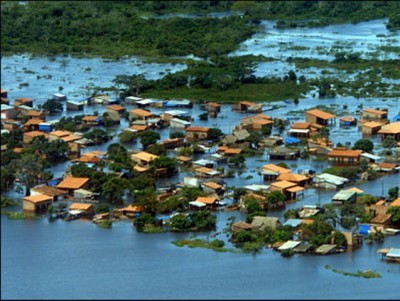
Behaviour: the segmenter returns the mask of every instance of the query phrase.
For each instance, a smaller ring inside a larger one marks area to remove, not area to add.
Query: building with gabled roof
[[[205,140],[209,139],[210,128],[208,127],[192,126],[188,126],[190,127],[186,127],[185,132],[186,130],[186,140],[190,142],[196,141],[199,140]]]
[[[384,110],[375,109],[371,108],[367,108],[362,110],[362,119],[364,119],[370,121],[384,121],[388,119],[388,111]]]
[[[381,137],[382,140],[385,140],[388,136],[392,136],[396,141],[400,141],[400,121],[396,122],[395,122],[384,125],[378,132],[378,133]]]
[[[306,121],[311,123],[314,124],[314,123],[318,125],[326,126],[330,123],[334,122],[336,116],[332,114],[316,109],[311,109],[313,110],[306,111]]]
[[[159,156],[143,151],[133,154],[131,154],[131,159],[135,162],[140,166],[142,167],[146,167],[150,165],[151,162],[158,158],[159,158]]]
[[[89,188],[88,187],[90,178],[70,177],[66,177],[68,178],[64,178],[56,187],[60,189],[63,189],[68,190],[69,195],[73,195],[74,190],[82,188],[85,189]]]

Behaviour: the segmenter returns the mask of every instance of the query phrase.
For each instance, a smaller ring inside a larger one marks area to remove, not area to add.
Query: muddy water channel
[[[381,244],[366,245],[354,252],[330,256],[295,256],[286,260],[271,250],[264,250],[259,255],[221,253],[200,249],[178,248],[171,244],[173,240],[190,237],[194,234],[164,233],[150,235],[136,232],[131,222],[115,222],[111,230],[104,230],[90,222],[80,220],[69,223],[59,220],[50,224],[47,219],[13,221],[1,216],[1,297],[8,299],[74,299],[83,298],[106,299],[289,299],[335,299],[339,298],[358,299],[397,299],[400,276],[400,267],[381,261],[376,249],[387,247],[400,247],[400,236],[389,237]],[[1,58],[1,87],[9,91],[10,102],[19,97],[35,98],[34,106],[41,104],[53,94],[59,92],[67,95],[68,99],[80,100],[88,97],[94,86],[109,87],[117,74],[142,74],[149,79],[159,78],[169,72],[176,72],[185,68],[185,64],[147,64],[136,58],[113,61],[99,59],[64,57],[42,58],[24,55]],[[309,57],[332,60],[330,49],[337,47],[351,47],[367,56],[377,55],[380,59],[399,58],[398,53],[382,52],[378,55],[379,47],[388,43],[399,45],[399,34],[391,36],[384,28],[384,21],[379,20],[352,25],[329,26],[324,28],[279,30],[273,28],[273,22],[264,21],[265,31],[242,44],[242,49],[231,55],[258,54],[284,59],[290,56]],[[400,99],[391,98],[385,99],[342,97],[319,100],[310,95],[300,100],[299,104],[281,102],[269,103],[263,113],[272,117],[287,118],[291,123],[305,120],[304,111],[319,105],[325,105],[335,112],[338,121],[330,128],[330,137],[334,143],[351,144],[363,137],[358,127],[340,127],[338,117],[346,115],[359,118],[362,108],[388,108],[390,121],[400,112]],[[193,117],[192,125],[218,127],[228,135],[241,119],[251,114],[232,111],[230,105],[223,105],[217,118],[201,121],[197,116],[204,112],[197,103],[191,109],[181,108]],[[240,187],[250,184],[263,184],[258,168],[268,163],[278,163],[282,161],[270,160],[267,148],[261,156],[246,158],[246,169],[236,172],[233,178],[225,179],[228,186]],[[400,184],[400,174],[392,174],[367,183],[357,183],[356,186],[373,195],[385,195],[389,188]],[[310,188],[296,203],[287,205],[285,209],[296,208],[306,204],[329,203],[336,190],[317,190]],[[295,172],[309,168],[318,172],[330,166],[327,161],[313,157],[285,162]],[[371,269],[383,275],[378,279],[367,279],[343,276],[324,269],[327,264],[350,272]],[[223,230],[230,216],[245,219],[241,212],[216,211],[218,219],[216,238],[224,240],[231,247]],[[123,118],[121,124],[107,129],[113,139],[107,143],[86,148],[84,152],[95,150],[106,151],[109,144],[118,142],[118,133],[129,124]],[[103,105],[84,106],[84,112],[67,112],[47,118],[53,120],[68,116],[105,112]],[[260,65],[259,76],[264,76],[268,67],[281,76],[286,73],[287,64],[283,61],[270,65]],[[179,182],[193,173],[181,171],[175,177],[158,181],[158,187]],[[55,177],[61,177],[70,162],[55,164],[51,169]],[[124,145],[130,150],[140,150],[140,140]],[[168,139],[171,129],[160,129],[161,140]],[[381,151],[378,137],[368,137],[374,142],[376,154]],[[283,220],[283,210],[267,213]],[[159,114],[167,109],[151,108],[152,112]],[[303,50],[290,50],[294,46],[308,47]],[[207,233],[198,233],[196,237],[209,238]],[[128,111],[136,107],[124,104]],[[195,158],[207,158],[208,152]],[[285,138],[288,127],[280,134]],[[272,134],[279,134],[275,128]],[[228,165],[222,165],[227,171]]]

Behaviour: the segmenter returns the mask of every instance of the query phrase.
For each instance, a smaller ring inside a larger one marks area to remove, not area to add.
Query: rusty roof
[[[59,137],[67,136],[73,133],[69,132],[70,131],[57,130],[55,130],[57,131],[53,131],[49,133],[49,135],[53,135]]]
[[[382,127],[382,124],[378,122],[372,121],[368,121],[370,122],[366,122],[361,125],[364,127],[373,128]]]
[[[328,153],[328,157],[349,157],[356,158],[360,156],[362,152],[361,150],[352,150],[343,148],[335,148],[330,152]]]
[[[29,119],[24,125],[24,127],[27,127],[33,125],[40,125],[38,124],[45,122],[41,119]]]
[[[196,168],[195,170],[196,172],[207,173],[212,172],[215,170],[210,168],[204,167],[198,167],[200,168]]]
[[[380,115],[384,115],[388,113],[387,111],[372,109],[374,108],[367,108],[363,110],[363,114],[364,112],[369,113]]]
[[[307,112],[305,113],[325,120],[335,118],[336,116],[332,114],[316,109],[312,109],[314,110],[305,111]]]
[[[37,186],[32,188],[32,190],[40,193],[47,196],[57,196],[62,195],[68,193],[68,191],[51,186],[43,185],[45,186]]]
[[[70,142],[81,139],[83,137],[78,136],[71,134],[73,135],[69,135],[67,136],[61,137],[61,141],[62,140],[65,142]]]
[[[82,119],[82,121],[92,121],[96,122],[98,117],[99,116],[84,116]]]
[[[132,113],[138,116],[147,117],[153,116],[155,115],[151,112],[143,109],[134,109],[129,112]]]
[[[309,122],[295,122],[292,126],[291,128],[294,129],[309,129],[311,127],[311,123]]]
[[[122,106],[117,104],[112,104],[114,105],[110,105],[106,106],[106,108],[111,110],[118,111],[124,111],[125,109],[126,108]]]
[[[397,164],[395,163],[386,163],[382,162],[384,163],[380,163],[379,162],[378,167],[388,169],[393,169],[397,167]]]
[[[186,156],[177,156],[176,159],[182,161],[186,162],[191,161],[191,158]]]
[[[297,184],[289,181],[283,180],[282,181],[278,181],[273,183],[271,183],[271,186],[277,187],[282,189],[286,189],[297,186]]]
[[[392,215],[393,214],[377,214],[374,218],[370,220],[370,223],[383,224],[387,222],[391,219]]]
[[[48,138],[48,134],[44,132],[40,131],[28,131],[30,132],[26,132],[25,131],[24,136],[32,137],[32,138],[43,135],[44,136],[47,138]]]
[[[124,211],[130,212],[132,213],[141,212],[145,209],[144,208],[143,206],[131,205],[131,204],[126,207],[118,209],[117,210],[121,212]]]
[[[353,122],[357,119],[356,118],[352,117],[343,116],[345,117],[341,117],[340,120],[342,121]]]
[[[57,185],[57,188],[74,189],[78,189],[84,186],[90,179],[91,178],[85,178],[71,177],[67,177]]]
[[[263,169],[270,170],[277,172],[280,174],[286,173],[290,173],[292,171],[290,170],[285,168],[274,164],[268,164],[263,166]]]
[[[186,128],[186,132],[209,132],[210,128],[208,127],[192,126],[190,126]]]
[[[240,154],[242,153],[242,149],[238,148],[228,148],[224,150],[224,153],[227,154]]]
[[[34,110],[30,110],[29,112],[28,110],[27,116],[36,117],[40,116],[44,113],[43,112]]]
[[[146,125],[133,125],[129,128],[136,130],[137,131],[144,131],[149,127]]]
[[[85,211],[91,209],[89,208],[93,208],[93,205],[92,204],[80,203],[74,203],[68,208],[71,210],[81,210]]]
[[[284,173],[286,174],[280,174],[277,179],[277,180],[281,181],[284,180],[294,182],[299,182],[304,181],[309,179],[309,177],[305,176],[305,175],[289,173]]]
[[[197,197],[196,201],[206,204],[210,205],[215,203],[218,200],[214,197],[204,197],[198,196],[200,197]]]

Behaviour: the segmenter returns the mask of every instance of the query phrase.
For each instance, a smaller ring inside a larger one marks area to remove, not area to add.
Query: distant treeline
[[[279,27],[316,26],[337,23],[361,21],[389,17],[388,29],[400,29],[400,1],[48,1],[29,1],[25,2],[1,1],[1,50],[3,54],[30,52],[40,54],[66,54],[98,55],[112,57],[127,55],[164,56],[193,54],[202,57],[225,54],[236,49],[240,43],[257,31],[258,21],[264,19],[279,20]],[[234,15],[223,18],[204,17],[200,18],[154,18],[158,16],[173,13],[195,13],[202,14],[223,11],[242,11],[243,16]]]

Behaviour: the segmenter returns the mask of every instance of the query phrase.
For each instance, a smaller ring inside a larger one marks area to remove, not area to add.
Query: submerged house
[[[400,141],[400,121],[396,122],[384,125],[378,132],[378,133],[383,141],[384,140],[388,137],[390,136],[394,138],[394,140],[399,141]]]
[[[344,148],[334,148],[333,150],[328,153],[328,158],[333,164],[338,165],[357,165],[359,164],[362,152],[361,150],[352,150]]]
[[[274,164],[267,164],[262,167],[262,171],[260,172],[264,175],[263,176],[264,181],[273,181],[277,179],[279,175],[289,173],[291,173],[291,170]]]
[[[83,188],[83,189],[87,189],[88,187],[90,178],[69,177],[68,177],[64,179],[57,185],[57,188],[67,190],[69,195],[73,196],[75,190]]]
[[[362,111],[362,119],[370,121],[384,121],[385,124],[388,118],[388,111],[386,110],[375,109],[369,108],[367,108]]]
[[[53,202],[53,197],[51,196],[46,195],[42,194],[35,194],[37,195],[25,196],[22,201],[22,206],[24,211],[30,211],[36,213],[42,213],[46,211],[47,211],[48,206],[50,206]]]
[[[312,123],[310,124],[315,124],[319,125],[326,126],[335,122],[335,115],[316,109],[306,111],[306,121]]]

